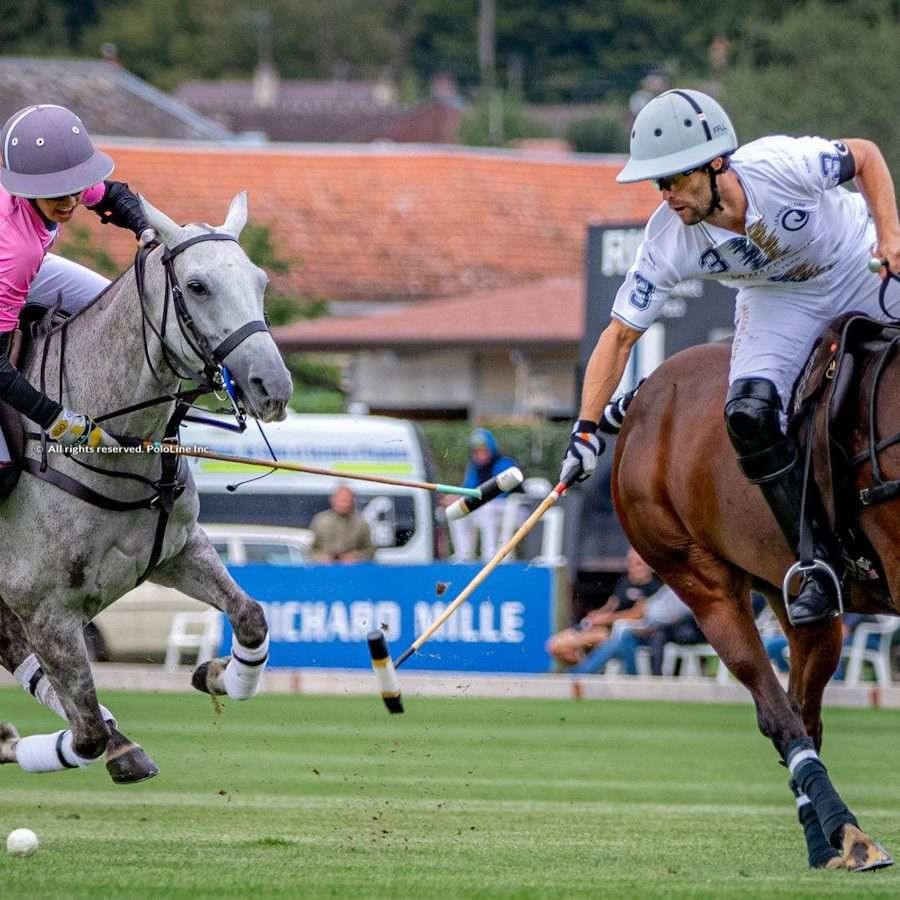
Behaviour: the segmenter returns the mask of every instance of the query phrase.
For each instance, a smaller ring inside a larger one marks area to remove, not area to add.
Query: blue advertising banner
[[[241,566],[228,569],[237,582],[264,607],[270,630],[270,667],[312,667],[369,668],[370,662],[365,639],[368,630],[383,628],[393,654],[399,654],[432,623],[475,576],[481,566],[440,564],[413,566],[386,566],[368,563],[346,566]],[[544,647],[553,623],[554,570],[510,562],[498,568],[403,668],[407,669],[523,673],[549,671],[550,661]],[[230,654],[231,633],[226,621],[222,655]]]

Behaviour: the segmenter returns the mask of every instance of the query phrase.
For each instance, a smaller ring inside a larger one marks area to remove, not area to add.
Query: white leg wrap
[[[31,654],[16,668],[13,674],[20,685],[26,691],[31,692],[31,681],[41,669],[40,664],[35,655]]]
[[[16,745],[16,759],[22,769],[29,772],[38,773],[58,771],[68,768],[85,767],[94,763],[100,758],[92,759],[80,757],[74,750],[72,744],[73,739],[70,729],[51,734],[33,735],[21,738]]]
[[[269,638],[268,633],[263,642],[258,648],[250,649],[243,647],[233,636],[232,645],[232,656],[226,667],[224,677],[224,683],[227,695],[231,698],[237,700],[249,699],[256,694],[263,674],[268,656]]]
[[[55,690],[43,672],[36,657],[33,653],[15,670],[14,675],[23,689],[30,693],[43,705],[66,721],[67,717]],[[102,718],[116,728],[117,722],[113,714],[104,705],[100,704]]]

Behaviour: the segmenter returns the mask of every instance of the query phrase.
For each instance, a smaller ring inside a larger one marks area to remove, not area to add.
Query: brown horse
[[[843,636],[838,617],[812,626],[790,627],[779,587],[794,558],[758,487],[749,483],[740,472],[723,422],[730,349],[725,344],[708,344],[688,349],[670,358],[646,380],[630,406],[616,446],[613,473],[613,495],[620,519],[633,546],[690,607],[703,633],[729,669],[753,695],[760,727],[790,769],[811,866],[859,870],[890,865],[892,860],[878,844],[862,832],[834,788],[817,755],[822,739],[821,705],[824,689],[839,661]],[[894,544],[900,523],[897,501],[864,510],[858,522],[881,559],[887,588],[880,596],[856,583],[848,593],[847,607],[858,612],[897,612],[894,603],[900,595],[900,562]],[[750,590],[761,592],[772,605],[789,639],[791,674],[787,693],[776,677],[754,623]],[[900,429],[900,364],[895,355],[884,371],[877,396],[893,400],[883,404],[881,438]],[[866,404],[860,400],[859,421],[851,428],[850,455],[864,451],[868,445]],[[884,477],[900,478],[900,446],[895,445],[878,454]],[[859,472],[860,485],[872,478],[867,464]],[[871,365],[862,373],[862,382],[871,377]]]

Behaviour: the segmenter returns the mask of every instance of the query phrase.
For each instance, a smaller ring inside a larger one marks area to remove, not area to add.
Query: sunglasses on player
[[[687,178],[701,169],[695,168],[677,174],[665,177],[652,179],[659,190],[669,190],[676,189],[683,185]]]

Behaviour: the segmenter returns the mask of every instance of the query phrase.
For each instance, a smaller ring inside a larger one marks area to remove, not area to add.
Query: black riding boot
[[[774,384],[762,377],[736,380],[730,387],[725,412],[728,434],[737,452],[741,470],[751,483],[758,484],[792,551],[798,553],[801,519],[800,510],[803,497],[803,472],[796,446],[781,430],[781,403]],[[799,592],[789,606],[790,619],[794,625],[810,624],[838,614],[840,607],[840,587],[830,575],[829,568],[840,579],[829,531],[815,484],[811,482],[807,488],[805,533],[812,536],[814,560],[824,564],[803,572]]]
[[[803,574],[798,595],[791,601],[789,612],[792,623],[796,625],[812,624],[839,613],[838,585],[821,566]],[[800,465],[795,466],[775,479],[758,484],[791,548],[796,550],[799,544],[800,514],[802,495],[802,471]],[[840,574],[836,561],[836,555],[831,549],[827,531],[822,525],[824,518],[819,509],[820,505],[815,484],[811,483],[807,489],[806,507],[808,511],[805,527],[812,530],[814,560],[823,562],[840,578]]]

